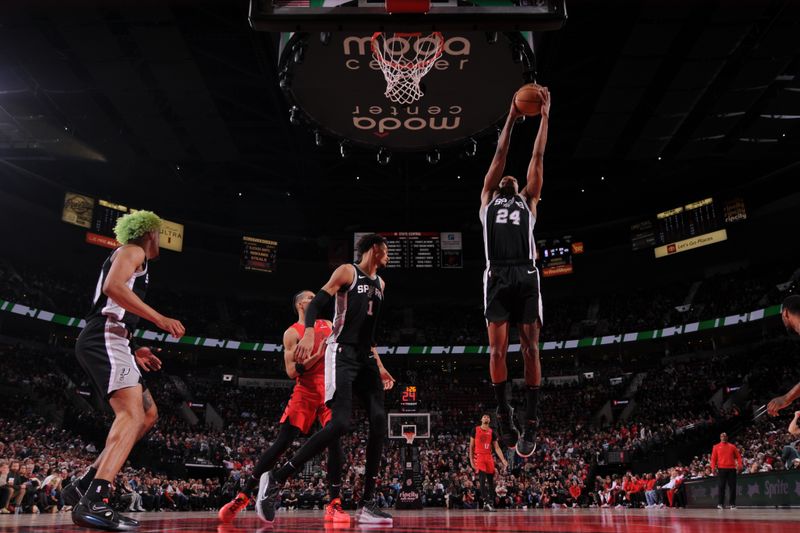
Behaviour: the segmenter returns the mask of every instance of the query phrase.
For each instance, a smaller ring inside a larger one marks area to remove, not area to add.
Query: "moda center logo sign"
[[[400,151],[423,150],[455,144],[489,131],[505,118],[512,95],[525,82],[526,60],[532,54],[529,44],[521,34],[501,34],[498,42],[490,43],[485,32],[443,32],[442,54],[434,60],[430,70],[421,83],[424,95],[413,104],[395,104],[386,97],[386,81],[372,50],[372,34],[333,33],[325,44],[317,34],[296,34],[282,47],[281,68],[285,75],[285,93],[291,104],[299,107],[310,126],[335,137],[349,139],[354,143]],[[401,36],[389,36],[381,44],[409,57],[437,43],[433,37],[408,38]],[[298,49],[302,50],[302,61],[297,61]]]

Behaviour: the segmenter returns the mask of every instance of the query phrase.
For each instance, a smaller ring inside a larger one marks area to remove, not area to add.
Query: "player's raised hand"
[[[517,108],[514,102],[515,96],[516,98],[516,92],[513,98],[512,96],[512,100],[509,112],[509,119],[510,117],[513,121],[514,120],[524,115],[522,115],[522,114]]]
[[[152,371],[157,371],[161,369],[162,364],[161,360],[157,357],[149,347],[140,347],[134,354],[137,365],[145,371],[147,372]],[[161,348],[157,348],[156,351],[160,352]]]
[[[540,92],[542,100],[541,110],[541,114],[543,118],[549,118],[549,116],[551,101],[549,90],[547,87],[541,87]]]
[[[185,333],[185,328],[182,323],[178,320],[165,317],[161,317],[156,323],[156,326],[165,331],[175,338],[181,338]]]

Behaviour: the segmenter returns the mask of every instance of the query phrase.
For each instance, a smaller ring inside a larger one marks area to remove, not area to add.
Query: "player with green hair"
[[[124,245],[143,237],[148,233],[160,230],[163,221],[153,212],[141,210],[143,211],[137,211],[121,217],[117,221],[114,230],[118,242]]]
[[[144,302],[149,280],[148,262],[158,257],[161,219],[151,211],[137,211],[119,218],[114,229],[118,241],[122,244],[105,261],[94,292],[92,310],[86,318],[86,325],[76,342],[76,358],[99,394],[108,400],[115,414],[103,451],[83,476],[64,487],[63,496],[66,504],[74,506],[71,517],[76,525],[112,531],[134,530],[140,525],[137,521],[120,514],[108,504],[111,485],[135,443],[151,429],[157,420],[157,409],[140,371],[160,370],[161,362],[149,347],[136,347],[132,335],[141,317],[178,339],[186,332],[180,321],[163,316]]]

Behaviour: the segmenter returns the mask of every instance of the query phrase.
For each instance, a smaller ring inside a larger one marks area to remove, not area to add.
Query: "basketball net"
[[[371,47],[373,56],[380,66],[387,83],[385,95],[390,101],[400,104],[407,104],[415,102],[425,95],[420,86],[420,81],[431,69],[436,61],[442,54],[444,47],[444,39],[441,32],[433,32],[429,34],[417,33],[405,33],[395,32],[391,33],[375,32],[371,40]]]
[[[408,445],[412,445],[415,436],[415,432],[403,432],[403,435]]]

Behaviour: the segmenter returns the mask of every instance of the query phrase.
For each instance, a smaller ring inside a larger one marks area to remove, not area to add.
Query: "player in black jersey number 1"
[[[100,396],[107,399],[115,414],[102,453],[84,476],[68,484],[63,490],[64,503],[75,505],[71,516],[75,525],[112,531],[124,531],[138,528],[138,521],[119,514],[108,504],[111,486],[134,445],[157,421],[157,409],[140,371],[160,370],[161,362],[149,348],[135,346],[132,336],[141,316],[176,338],[182,337],[186,330],[178,320],[165,317],[143,302],[149,282],[148,262],[159,256],[159,232],[161,221],[153,212],[139,211],[119,218],[115,227],[116,239],[123,244],[110,255],[103,265],[94,293],[92,309],[76,343],[76,357]]]
[[[311,354],[314,344],[314,324],[320,311],[335,297],[335,311],[332,334],[328,337],[325,355],[325,401],[332,411],[331,421],[310,438],[284,466],[271,471],[263,479],[256,504],[267,521],[274,521],[276,496],[286,480],[301,468],[306,461],[321,453],[337,438],[350,430],[354,395],[358,396],[368,413],[369,431],[366,449],[365,479],[363,492],[356,519],[360,524],[392,524],[392,517],[379,508],[374,497],[376,483],[387,426],[383,392],[393,386],[395,380],[384,368],[375,348],[375,330],[382,303],[385,284],[376,271],[388,264],[388,248],[384,238],[374,233],[363,236],[357,245],[359,263],[341,265],[335,270],[330,279],[305,309],[305,332],[295,349],[295,359],[302,363]]]
[[[497,412],[499,437],[508,448],[515,447],[519,456],[528,457],[535,451],[541,374],[538,343],[542,317],[542,308],[533,232],[543,181],[543,157],[546,143],[550,106],[549,90],[541,87],[542,102],[540,123],[527,173],[525,188],[520,193],[518,181],[512,176],[503,174],[513,126],[520,114],[512,103],[505,125],[501,133],[493,160],[487,173],[481,195],[480,218],[483,226],[486,263],[484,278],[484,303],[490,348],[490,374],[498,404]],[[514,412],[508,401],[508,375],[506,358],[510,324],[517,324],[523,356],[527,403],[523,431],[519,431]]]

